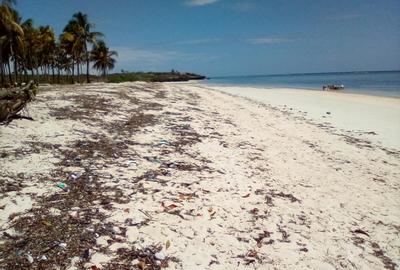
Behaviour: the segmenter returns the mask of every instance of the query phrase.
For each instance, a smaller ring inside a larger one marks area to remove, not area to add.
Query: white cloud
[[[148,50],[139,49],[135,48],[127,47],[116,47],[112,49],[118,51],[118,62],[122,63],[133,62],[146,64],[155,65],[161,64],[174,59],[179,59],[187,57],[187,55],[183,53],[175,51]]]
[[[292,39],[276,38],[265,37],[263,38],[259,38],[247,39],[246,41],[251,44],[256,45],[262,45],[277,44],[289,42],[293,41]]]
[[[215,60],[216,57],[208,54],[202,53],[188,53],[171,50],[149,50],[139,49],[132,47],[113,47],[112,49],[118,52],[117,62],[122,65],[132,64],[139,65],[145,67],[158,67],[172,62],[177,63],[199,62],[200,61],[202,62]]]
[[[190,0],[186,1],[186,3],[187,4],[191,6],[202,6],[206,5],[213,4],[219,1],[220,0]]]
[[[158,71],[167,70],[173,67],[184,67],[196,65],[200,63],[209,63],[214,62],[220,59],[222,55],[214,55],[200,52],[192,53],[188,53],[175,50],[159,49],[143,49],[126,46],[116,46],[111,49],[118,51],[117,65],[116,69],[135,70],[147,70]]]

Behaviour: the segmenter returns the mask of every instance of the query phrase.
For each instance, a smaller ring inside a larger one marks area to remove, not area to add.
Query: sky
[[[19,0],[16,7],[24,19],[33,18],[37,25],[50,25],[59,35],[74,12],[81,11],[88,14],[89,18],[95,25],[95,30],[105,33],[105,39],[110,48],[118,52],[118,62],[114,72],[118,72],[122,69],[129,71],[168,71],[172,69],[199,73],[210,76],[249,75],[349,71],[384,70],[400,70],[400,0],[195,0]]]

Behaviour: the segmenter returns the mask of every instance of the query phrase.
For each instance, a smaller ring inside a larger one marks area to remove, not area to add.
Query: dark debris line
[[[100,209],[113,210],[112,203],[127,203],[130,199],[117,187],[103,186],[102,177],[94,168],[99,157],[108,164],[118,165],[114,158],[124,156],[129,146],[137,144],[126,138],[141,129],[158,123],[156,117],[144,110],[162,110],[163,106],[158,103],[140,101],[125,94],[119,96],[130,101],[134,108],[124,108],[130,119],[122,121],[106,122],[101,115],[116,113],[110,104],[111,100],[102,96],[82,92],[78,95],[60,97],[73,102],[73,106],[52,109],[50,115],[59,120],[79,120],[90,125],[103,127],[105,132],[97,134],[88,132],[80,139],[65,147],[61,145],[36,142],[27,142],[23,154],[38,153],[42,151],[50,151],[61,160],[55,165],[59,168],[46,176],[38,175],[44,182],[57,184],[61,190],[52,195],[36,196],[34,207],[22,214],[11,215],[8,229],[12,229],[17,233],[13,234],[2,231],[0,237],[0,269],[65,269],[69,266],[73,257],[80,257],[78,267],[84,269],[84,264],[89,261],[93,251],[100,251],[111,256],[109,250],[96,245],[96,239],[101,236],[110,236],[109,244],[120,241],[125,235],[125,230],[120,230],[120,236],[113,231],[114,224],[99,222],[108,217]],[[155,245],[140,249],[119,249],[115,257],[103,269],[155,269],[160,269],[168,265],[168,260],[179,261],[171,256],[161,261],[156,260],[155,255],[162,247]],[[174,150],[163,153],[182,152],[184,147],[201,141],[201,136],[187,125],[182,125],[171,115],[164,113],[162,117],[176,121],[168,127],[178,136],[177,141],[170,143]],[[2,177],[14,179],[1,188],[2,193],[19,190],[23,187],[23,181],[30,181],[22,176],[2,175]],[[189,164],[177,163],[176,165],[162,164],[156,174],[163,170],[193,170],[210,169]],[[67,169],[72,166],[81,168],[82,174],[73,174]],[[165,98],[164,91],[155,91],[155,98]],[[106,133],[119,136],[120,140],[110,139]],[[132,260],[140,260],[137,265],[132,266]],[[14,156],[18,155],[20,149],[15,151]],[[145,180],[145,177],[136,181]]]

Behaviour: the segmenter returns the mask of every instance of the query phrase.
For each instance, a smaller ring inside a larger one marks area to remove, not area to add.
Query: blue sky
[[[400,70],[400,0],[203,0],[19,0],[17,6],[24,19],[33,18],[36,24],[45,25],[50,24],[58,35],[74,12],[81,11],[87,13],[96,26],[96,30],[103,32],[110,47],[118,51],[119,55],[116,71],[123,69],[133,71],[162,71],[172,69],[195,72],[211,76],[265,74],[368,70]]]

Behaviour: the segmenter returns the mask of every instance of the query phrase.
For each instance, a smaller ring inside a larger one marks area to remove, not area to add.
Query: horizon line
[[[293,73],[283,73],[263,74],[242,75],[234,75],[214,76],[206,76],[211,79],[219,78],[240,77],[253,77],[274,76],[279,76],[300,75],[314,75],[331,74],[335,74],[356,73],[362,73],[383,72],[400,72],[400,70],[357,70],[355,71],[341,71],[321,72],[307,72],[303,73],[299,72]]]

